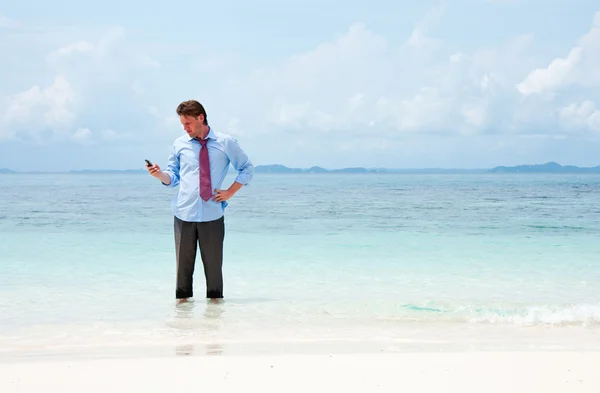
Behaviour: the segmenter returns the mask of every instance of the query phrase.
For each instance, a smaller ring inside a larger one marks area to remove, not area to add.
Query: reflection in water
[[[212,330],[220,330],[222,322],[222,316],[224,312],[224,305],[222,300],[218,301],[209,300],[205,308],[204,315],[204,319],[208,327],[211,327]]]
[[[184,303],[178,304],[175,307],[175,314],[171,326],[178,329],[194,329],[195,327],[194,314],[195,302],[188,302]]]
[[[190,340],[204,342],[207,355],[218,355],[223,353],[223,345],[218,342],[223,324],[223,315],[225,311],[223,299],[217,300],[207,300],[206,306],[203,311],[202,317],[195,317],[195,311],[197,307],[196,302],[188,302],[176,305],[174,317],[172,321],[169,325],[174,329],[182,331]],[[196,344],[192,343],[183,344],[176,346],[175,351],[177,356],[189,356],[194,354],[196,347],[201,343],[197,342]]]
[[[175,352],[177,356],[189,356],[194,355],[195,346],[191,344],[182,344],[184,345],[179,345],[175,347]],[[218,343],[205,344],[206,354],[209,355],[219,355],[223,353],[223,345]]]
[[[209,329],[215,333],[220,333],[223,323],[222,315],[223,315],[225,310],[224,307],[223,300],[219,299],[220,300],[210,300],[208,301],[204,311],[204,315],[205,327]],[[223,345],[216,342],[212,342],[206,346],[206,355],[219,355],[223,353]],[[214,336],[213,340],[217,338]]]
[[[223,346],[222,344],[214,343],[212,344],[208,344],[206,347],[206,354],[209,355],[219,355],[223,353]]]
[[[194,350],[194,346],[190,344],[186,344],[182,345],[176,346],[176,355],[183,356],[193,355]]]

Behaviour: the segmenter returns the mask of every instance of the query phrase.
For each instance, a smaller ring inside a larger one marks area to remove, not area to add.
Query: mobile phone
[[[150,160],[145,159],[146,165],[148,167],[152,166],[153,165],[152,162],[148,161]]]

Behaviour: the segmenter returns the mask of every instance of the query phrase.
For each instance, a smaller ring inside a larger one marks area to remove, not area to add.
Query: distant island
[[[369,169],[361,167],[352,168],[330,169],[326,169],[318,166],[314,166],[309,168],[290,168],[286,166],[278,164],[272,165],[259,165],[255,167],[255,172],[258,173],[367,173],[382,172],[386,169]]]
[[[428,173],[432,174],[437,173],[450,173],[454,174],[463,173],[600,173],[600,166],[592,167],[581,167],[569,165],[563,166],[555,162],[549,162],[544,164],[509,166],[499,166],[489,169],[430,168],[414,169],[367,168],[362,167],[334,169],[327,169],[316,166],[309,168],[290,168],[280,164],[270,165],[260,165],[255,168],[257,173]]]
[[[255,173],[286,174],[317,174],[336,173],[359,174],[394,173],[419,174],[456,174],[479,173],[600,173],[600,166],[590,167],[581,167],[570,165],[564,166],[555,162],[548,162],[544,164],[523,165],[513,166],[499,166],[489,169],[432,168],[415,168],[407,169],[353,167],[334,169],[328,169],[318,166],[314,166],[307,168],[294,168],[279,164],[267,165],[259,165],[255,167]],[[85,170],[72,170],[64,172],[54,172],[57,173],[147,173],[146,169],[101,170]],[[7,168],[0,168],[0,173],[47,173],[49,172],[31,171],[18,172]]]
[[[510,166],[512,167],[502,166],[497,166],[489,171],[493,173],[600,173],[600,166],[590,167],[581,167],[569,165],[563,166],[555,162],[549,162],[544,164],[526,165]]]
[[[292,168],[278,164],[274,164],[272,165],[260,165],[256,166],[255,171],[257,173],[270,173],[279,174],[302,173],[313,173],[317,174],[322,173],[362,173],[366,174],[371,173],[480,173],[490,171],[487,169],[452,169],[434,168],[412,169],[377,168],[353,167],[334,169],[328,169],[318,166],[313,166],[309,168]]]

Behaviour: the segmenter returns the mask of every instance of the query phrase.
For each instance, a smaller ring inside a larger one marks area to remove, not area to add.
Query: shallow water
[[[293,175],[257,174],[251,186],[243,189],[232,199],[226,213],[225,302],[206,305],[200,259],[195,280],[196,302],[183,308],[174,306],[174,254],[170,198],[174,193],[146,174],[0,174],[0,353],[39,349],[136,345],[226,342],[232,345],[273,340],[311,342],[339,339],[357,343],[377,342],[389,349],[399,342],[425,343],[433,349],[463,346],[482,348],[532,347],[589,349],[599,347],[600,311],[600,175],[487,174],[451,175],[384,174],[380,175],[329,174]]]

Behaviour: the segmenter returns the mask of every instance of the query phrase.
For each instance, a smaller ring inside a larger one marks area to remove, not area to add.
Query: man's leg
[[[198,223],[198,238],[200,250],[200,254],[203,262],[206,281],[206,297],[212,299],[223,298],[223,279],[222,270],[223,258],[224,224],[224,217],[213,221]]]
[[[175,238],[176,260],[177,273],[176,274],[176,297],[180,302],[193,296],[193,276],[197,250],[197,236],[196,223],[186,222],[174,217],[174,232]]]

